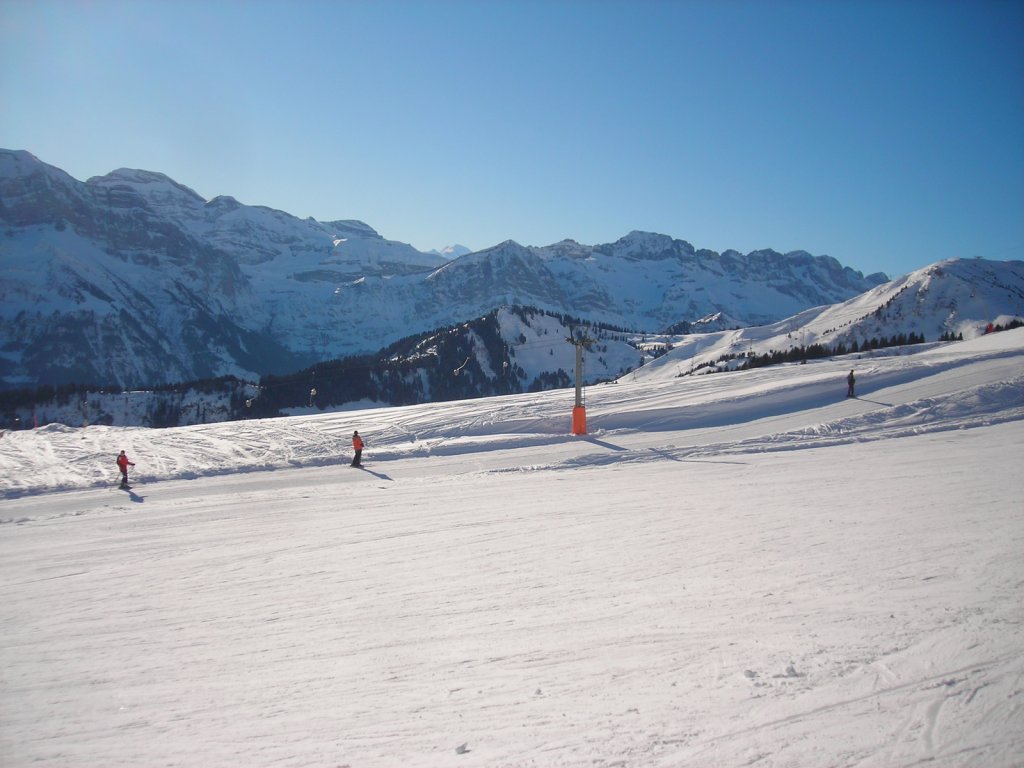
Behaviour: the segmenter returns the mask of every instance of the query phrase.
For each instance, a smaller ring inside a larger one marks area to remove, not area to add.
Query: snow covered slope
[[[544,247],[525,247],[509,241],[474,254],[455,247],[452,260],[384,238],[362,221],[318,222],[224,196],[207,201],[189,188],[157,172],[123,169],[82,182],[22,151],[0,150],[0,340],[0,386],[88,383],[138,387],[231,374],[251,378],[267,372],[285,373],[319,361],[376,351],[400,339],[484,315],[503,305],[522,305],[649,332],[713,317],[719,324],[753,324],[776,320],[812,306],[846,300],[886,280],[884,274],[866,277],[826,256],[768,251],[715,253],[663,235],[634,232],[612,244],[589,246],[567,241]]]
[[[747,765],[1016,766],[1024,752],[1024,616],[1021,611],[1024,488],[1016,459],[1024,448],[1024,329],[859,364],[861,398],[843,399],[846,361],[824,361],[713,376],[595,387],[589,393],[591,436],[567,436],[572,392],[164,430],[54,427],[0,438],[0,474],[9,498],[0,502],[0,623],[0,752],[5,766],[424,766],[530,766],[664,768]],[[138,463],[131,492],[113,490],[113,457],[121,447]],[[347,438],[355,427],[368,439],[365,472],[348,468]]]
[[[957,259],[940,262],[877,287],[861,295],[835,305],[815,307],[778,322],[762,326],[685,336],[650,336],[645,339],[648,346],[671,345],[672,351],[630,376],[638,380],[649,380],[687,374],[725,359],[722,367],[735,367],[742,363],[742,357],[817,345],[832,349],[841,344],[862,346],[873,338],[917,334],[932,342],[944,335],[969,339],[983,334],[989,323],[1001,324],[1015,320],[1024,321],[1024,261],[995,262],[979,259]]]

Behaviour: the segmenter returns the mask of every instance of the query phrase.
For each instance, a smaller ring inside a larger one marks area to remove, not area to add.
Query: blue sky
[[[543,246],[569,237],[585,244],[612,242],[635,228],[667,234],[713,250],[800,249],[833,256],[854,269],[898,275],[948,257],[1024,259],[1024,4],[1013,0],[826,0],[822,2],[485,0],[282,2],[230,0],[0,0],[0,148],[24,149],[81,180],[123,167],[161,171],[208,199],[221,195],[321,220],[361,219],[385,236],[427,250],[457,243],[479,250],[508,239]]]

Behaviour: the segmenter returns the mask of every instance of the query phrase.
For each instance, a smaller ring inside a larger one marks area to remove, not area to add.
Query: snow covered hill
[[[12,430],[30,424],[175,426],[274,415],[345,409],[367,404],[398,405],[536,391],[568,386],[574,380],[575,352],[567,337],[581,332],[595,341],[584,354],[584,381],[589,384],[626,377],[630,381],[646,381],[825,356],[841,356],[852,350],[871,357],[879,347],[901,346],[931,339],[978,336],[993,322],[998,327],[1024,322],[1024,263],[975,260],[943,261],[836,305],[818,307],[766,326],[684,335],[639,335],[532,309],[506,306],[470,321],[398,342],[373,357],[319,364],[282,377],[264,377],[258,382],[205,382],[157,390],[59,391],[30,398],[1,397],[0,416]]]
[[[1016,766],[1024,752],[1024,617],[1021,607],[1024,487],[1016,461],[1024,448],[1024,328],[897,355],[592,387],[588,392],[591,435],[568,436],[572,391],[172,429],[50,427],[0,438],[0,582],[6,590],[0,605],[0,752],[4,766],[419,766],[697,768],[740,765]],[[123,447],[137,464],[134,489],[116,491],[113,457]],[[364,471],[346,467],[353,428],[368,439]],[[844,373],[856,364],[860,397],[845,399]]]
[[[818,345],[829,349],[856,344],[859,348],[872,339],[916,334],[931,342],[943,336],[970,339],[984,334],[988,325],[1024,321],[1024,261],[995,262],[981,259],[959,259],[940,262],[882,285],[845,302],[809,309],[779,322],[756,327],[684,336],[647,336],[644,342],[647,348],[671,347],[671,351],[635,373],[636,380],[649,380],[688,374],[703,369],[731,369],[743,364],[745,357]]]
[[[82,182],[22,151],[0,150],[0,340],[0,386],[79,383],[138,387],[230,375],[252,378],[265,373],[285,373],[320,361],[376,351],[400,339],[484,315],[503,305],[521,305],[648,332],[700,321],[747,325],[778,320],[809,307],[848,299],[885,281],[885,275],[863,276],[828,257],[766,250],[746,254],[702,250],[664,235],[634,232],[611,244],[589,246],[567,241],[544,247],[525,247],[510,241],[471,255],[453,247],[451,259],[384,238],[365,223],[348,220],[320,222],[222,196],[206,201],[189,188],[157,172],[123,169]]]

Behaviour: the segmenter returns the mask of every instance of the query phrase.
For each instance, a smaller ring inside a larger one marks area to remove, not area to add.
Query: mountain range
[[[865,276],[827,256],[759,250],[747,254],[701,249],[667,235],[633,231],[612,244],[585,245],[569,240],[538,248],[508,241],[475,253],[459,246],[430,254],[385,238],[364,222],[349,220],[322,222],[220,196],[208,201],[179,182],[157,172],[123,169],[82,182],[24,151],[0,150],[0,388],[79,384],[143,387],[227,375],[249,378],[290,372],[327,360],[374,353],[402,339],[472,320],[504,306],[521,306],[642,333],[719,330],[777,322],[812,307],[847,301],[889,281],[883,274]]]

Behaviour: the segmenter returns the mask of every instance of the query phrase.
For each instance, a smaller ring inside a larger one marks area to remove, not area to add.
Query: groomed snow
[[[7,766],[636,766],[1015,766],[1024,756],[1024,329],[902,355],[859,357],[734,373],[592,387],[587,392],[590,436],[567,436],[573,391],[163,430],[58,427],[4,434],[0,442],[0,765]],[[115,490],[114,455],[123,447],[138,466],[132,491]],[[345,467],[353,428],[368,440],[365,472]],[[849,368],[858,372],[858,399],[843,398]]]

